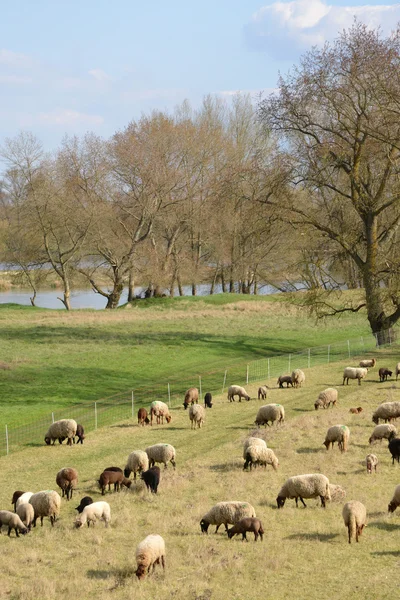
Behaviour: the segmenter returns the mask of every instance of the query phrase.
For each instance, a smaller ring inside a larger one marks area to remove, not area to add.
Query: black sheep
[[[91,497],[87,496],[86,496],[81,499],[79,506],[78,506],[74,509],[78,511],[78,513],[82,513],[85,507],[93,503],[93,499]]]
[[[141,479],[145,482],[147,489],[156,494],[157,490],[160,480],[160,469],[158,466],[154,466],[149,469],[141,474]]]
[[[395,458],[399,464],[400,460],[400,438],[394,438],[392,439],[391,439],[388,445],[388,448],[392,456],[392,464],[394,465]]]
[[[207,392],[204,397],[204,404],[205,408],[211,408],[212,406],[212,394],[209,392]]]

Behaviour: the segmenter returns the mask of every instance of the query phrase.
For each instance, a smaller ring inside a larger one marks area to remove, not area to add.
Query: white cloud
[[[179,98],[188,93],[183,89],[173,89],[156,88],[154,89],[147,89],[132,91],[127,91],[122,93],[121,96],[122,100],[127,101],[148,100],[152,100],[174,98]]]
[[[278,1],[265,6],[258,10],[253,16],[251,21],[245,29],[246,40],[251,48],[265,51],[281,59],[290,58],[313,45],[320,45],[336,37],[341,30],[351,27],[355,17],[361,22],[372,28],[381,27],[384,34],[388,34],[395,26],[400,17],[400,3],[390,5],[334,6],[326,0],[294,0],[290,2]]]
[[[0,83],[3,84],[15,84],[19,85],[24,84],[29,84],[33,81],[31,77],[26,77],[14,75],[0,75]]]
[[[31,114],[22,116],[20,126],[31,126],[38,123],[43,125],[52,126],[62,126],[68,128],[74,127],[78,128],[98,126],[104,124],[104,117],[97,115],[92,115],[80,112],[70,109],[56,109],[47,113],[41,112],[34,115]]]
[[[100,82],[104,82],[112,80],[111,79],[111,78],[106,72],[101,69],[93,69],[88,71],[89,74],[96,80]]]
[[[4,49],[0,49],[0,64],[12,67],[24,68],[28,68],[32,66],[33,62],[32,58],[28,56],[21,53],[16,53],[12,51]]]

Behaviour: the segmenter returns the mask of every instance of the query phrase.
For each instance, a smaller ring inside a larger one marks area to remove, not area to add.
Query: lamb
[[[145,424],[149,424],[150,422],[147,411],[144,407],[140,407],[138,411],[138,425],[144,426]]]
[[[82,425],[77,423],[76,436],[78,438],[77,443],[79,443],[83,444],[83,442],[85,438],[84,429]],[[75,443],[75,438],[74,436],[73,442]]]
[[[389,441],[396,436],[397,432],[396,427],[389,423],[387,424],[382,424],[375,427],[371,436],[369,439],[369,444],[371,444],[377,440],[381,440],[385,438],[389,440]]]
[[[341,452],[347,451],[350,434],[350,431],[348,427],[344,425],[336,425],[329,428],[326,435],[325,440],[323,443],[326,447],[328,451],[331,443],[333,448],[335,442],[338,442],[338,447]]]
[[[131,487],[132,481],[124,477],[123,473],[116,472],[112,471],[104,471],[102,472],[98,481],[101,491],[102,495],[105,495],[105,491],[108,484],[110,490],[110,485],[114,483],[114,492],[119,491],[122,486]]]
[[[137,473],[140,473],[148,470],[149,466],[149,461],[148,456],[146,452],[141,450],[137,450],[130,453],[127,460],[127,463],[124,470],[124,477],[129,478],[131,472],[135,473],[134,474],[134,480],[136,480]]]
[[[388,448],[392,456],[392,465],[394,465],[395,458],[399,464],[400,460],[400,438],[394,438],[392,439],[391,439],[388,445]]]
[[[20,504],[27,503],[29,502],[33,494],[32,492],[25,492],[18,498],[15,504],[15,512],[16,510]]]
[[[164,402],[158,401],[153,401],[150,406],[150,424],[153,425],[153,418],[155,415],[157,424],[163,424],[165,418],[168,424],[172,419],[171,415],[170,415],[168,406]]]
[[[350,408],[349,413],[354,414],[358,414],[362,412],[363,410],[363,408],[361,407],[353,407],[355,408]]]
[[[388,506],[388,512],[393,513],[400,504],[400,485],[397,485],[394,491],[393,497],[392,498]]]
[[[279,404],[270,404],[260,407],[256,417],[255,424],[259,427],[264,424],[265,426],[269,425],[269,421],[271,421],[271,426],[276,420],[278,424],[284,422],[285,418],[285,414],[284,407]]]
[[[386,381],[388,377],[391,377],[393,372],[388,369],[383,367],[379,369],[379,378],[380,382]]]
[[[78,474],[75,468],[63,468],[57,473],[56,478],[56,484],[61,488],[62,492],[62,497],[65,496],[67,501],[72,498],[73,491],[76,487],[78,482]]]
[[[207,392],[204,397],[204,407],[207,408],[212,408],[212,394],[209,392]]]
[[[372,474],[372,470],[374,469],[376,473],[376,468],[378,463],[378,459],[376,455],[372,454],[368,454],[366,457],[366,464],[367,472],[368,474]]]
[[[18,490],[13,493],[13,494],[11,502],[14,506],[14,513],[16,510],[16,506],[17,500],[25,493],[22,491]]]
[[[215,533],[217,533],[220,525],[224,524],[227,532],[228,530],[228,523],[233,525],[245,517],[256,517],[255,510],[252,505],[246,502],[234,501],[228,501],[226,502],[219,502],[208,511],[203,517],[200,522],[201,530],[204,533],[208,533],[208,529],[210,525],[216,525]]]
[[[375,424],[379,424],[379,419],[386,421],[384,422],[389,422],[394,419],[398,418],[400,415],[400,402],[386,402],[379,405],[373,414],[372,420]]]
[[[53,526],[60,512],[61,498],[58,493],[52,490],[48,490],[46,491],[41,491],[32,495],[29,501],[33,506],[35,515],[33,522],[33,526],[36,527],[36,521],[40,516],[41,522],[41,526],[43,526],[43,518],[47,516],[50,518],[51,525]]]
[[[185,394],[184,401],[183,405],[186,411],[190,403],[191,404],[198,403],[199,399],[199,392],[197,388],[196,387],[192,387],[187,390]]]
[[[247,540],[246,533],[249,532],[253,532],[255,539],[255,543],[260,535],[260,541],[262,541],[264,532],[263,526],[260,520],[256,518],[243,518],[230,529],[227,531],[229,539],[238,534],[242,534],[242,541]]]
[[[365,368],[359,368],[347,367],[344,369],[343,376],[343,385],[345,385],[345,381],[347,381],[347,386],[349,383],[349,379],[357,379],[358,381],[358,385],[361,385],[361,379],[365,378],[367,376],[368,370]]]
[[[292,388],[293,386],[292,379],[291,375],[287,374],[279,376],[277,383],[278,384],[280,388],[284,388],[283,383],[286,383],[286,387],[289,387],[289,384]]]
[[[154,466],[155,463],[163,463],[167,469],[167,463],[171,462],[175,470],[176,466],[176,461],[175,463],[176,453],[175,448],[169,444],[159,443],[148,447],[145,450],[149,459],[149,467]]]
[[[398,364],[397,362],[395,369],[396,381],[398,380],[398,376],[400,372],[400,361]]]
[[[47,445],[54,444],[57,439],[58,439],[61,445],[63,439],[67,438],[68,440],[67,444],[72,446],[72,441],[76,434],[77,428],[77,424],[75,420],[71,419],[62,419],[64,420],[55,421],[49,428],[45,436],[45,441]]]
[[[93,503],[93,499],[91,497],[87,496],[86,496],[81,499],[79,506],[78,506],[74,509],[77,510],[79,514],[82,513],[85,507]]]
[[[194,404],[190,406],[189,413],[189,417],[191,424],[191,428],[195,429],[196,425],[200,428],[201,428],[205,418],[205,409],[199,404]]]
[[[0,510],[0,534],[2,525],[8,526],[8,535],[10,538],[11,530],[14,529],[17,538],[19,535],[18,530],[23,534],[28,533],[28,528],[24,524],[20,518],[19,515],[7,510]]]
[[[237,395],[239,399],[240,403],[242,398],[243,398],[248,401],[250,400],[250,397],[244,388],[240,386],[236,385],[231,385],[228,389],[228,398],[229,402],[235,401],[235,395]]]
[[[374,358],[370,359],[364,359],[359,362],[359,367],[366,368],[371,368],[375,367],[376,363],[376,359]]]
[[[165,571],[165,543],[163,539],[160,535],[153,534],[148,536],[139,543],[136,549],[137,570],[134,572],[140,581],[150,572],[152,566],[154,573],[155,565],[160,563]]]
[[[246,470],[249,465],[251,470],[253,465],[261,465],[266,467],[269,463],[273,468],[276,471],[279,465],[278,459],[274,453],[272,449],[266,448],[259,444],[252,444],[247,447],[243,454],[245,461],[243,469]]]
[[[158,466],[154,466],[149,469],[141,474],[141,479],[145,482],[147,489],[156,494],[160,480],[160,469]]]
[[[299,369],[297,369],[292,372],[291,376],[292,382],[293,387],[297,388],[302,386],[301,385],[305,382],[305,375],[303,371]]]
[[[357,543],[359,540],[359,536],[361,536],[363,529],[366,525],[366,508],[361,502],[357,501],[350,501],[345,504],[343,508],[342,514],[345,526],[348,528],[348,541],[350,545],[351,539],[355,536]]]
[[[346,492],[343,487],[342,487],[338,485],[329,483],[329,490],[331,498],[331,502],[340,502],[345,498],[346,494]]]
[[[105,527],[108,527],[111,519],[111,515],[110,506],[107,502],[103,501],[98,501],[84,507],[82,513],[76,518],[75,523],[75,528],[81,528],[86,522],[88,527],[90,526],[90,523],[95,524],[96,520],[103,520],[105,523]]]
[[[317,410],[320,408],[328,408],[330,405],[335,406],[338,398],[338,391],[334,388],[327,388],[319,394],[318,398],[314,404],[315,410]]]
[[[276,499],[278,508],[279,509],[283,507],[287,498],[294,498],[297,506],[299,497],[305,508],[306,507],[303,498],[315,498],[320,497],[322,506],[325,508],[326,502],[331,499],[329,487],[329,480],[325,475],[317,473],[315,474],[309,474],[294,476],[286,480],[286,481],[280,490]]]
[[[268,386],[264,385],[265,386],[260,386],[258,389],[258,400],[263,399],[261,400],[265,400],[267,396],[267,394]]]
[[[29,531],[31,530],[31,524],[33,523],[34,517],[34,511],[33,506],[29,503],[22,503],[17,507],[16,512],[17,514],[20,518]]]

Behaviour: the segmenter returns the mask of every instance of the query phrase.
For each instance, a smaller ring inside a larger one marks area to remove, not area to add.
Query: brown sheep
[[[191,388],[190,388],[186,391],[183,405],[186,411],[187,407],[188,408],[189,404],[194,404],[199,402],[199,392],[197,388],[193,387]]]
[[[105,471],[101,474],[98,482],[101,490],[102,495],[105,495],[107,484],[110,490],[110,484],[114,484],[114,492],[119,491],[121,486],[123,485],[129,488],[131,487],[132,481],[124,477],[123,473],[112,471]]]
[[[264,532],[262,524],[260,520],[256,518],[245,517],[235,524],[232,528],[227,530],[228,535],[229,539],[238,534],[242,534],[242,541],[246,540],[247,542],[246,532],[253,532],[255,537],[255,543],[260,535],[260,541],[262,541]]]
[[[355,408],[350,408],[349,412],[352,414],[358,414],[362,412],[363,410],[363,408],[361,407],[355,407],[357,408],[353,407]]]
[[[144,426],[150,423],[147,410],[145,408],[141,407],[138,411],[138,425]]]
[[[75,468],[63,468],[57,473],[56,477],[56,481],[57,485],[61,488],[62,492],[62,497],[65,496],[67,501],[72,498],[73,491],[76,487],[78,482],[78,474]]]
[[[383,367],[379,369],[379,376],[380,382],[386,381],[388,377],[391,377],[393,372],[388,369]]]

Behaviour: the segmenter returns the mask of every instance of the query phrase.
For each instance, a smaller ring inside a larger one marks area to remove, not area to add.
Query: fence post
[[[347,340],[348,348],[348,353],[350,359],[351,357],[350,344],[350,340]]]
[[[289,354],[288,359],[288,370],[290,373],[291,369],[291,354]]]
[[[132,418],[134,418],[134,393],[132,390]]]
[[[8,430],[8,426],[6,425],[5,424],[6,441],[6,455],[10,454],[9,453],[9,445]]]
[[[250,383],[249,382],[249,366],[247,363],[246,374],[246,384]]]
[[[327,361],[329,364],[330,360],[330,345],[328,345],[328,356]]]
[[[55,422],[54,417],[54,412],[52,412],[52,423],[54,423]]]
[[[202,396],[202,383],[201,376],[199,376],[199,387],[200,399]]]
[[[95,416],[95,429],[97,429],[97,402],[94,402]]]
[[[308,368],[310,368],[310,358],[311,350],[309,347],[308,352]]]
[[[224,391],[225,385],[226,384],[227,370],[225,370],[223,384],[222,391],[221,393],[225,392]]]
[[[270,360],[268,357],[267,361],[268,369],[268,379],[270,379]]]
[[[168,399],[169,407],[171,407],[171,398],[170,389],[170,385],[168,382]]]
[[[362,335],[361,337],[361,341],[363,349],[364,351],[365,349],[364,339]]]

